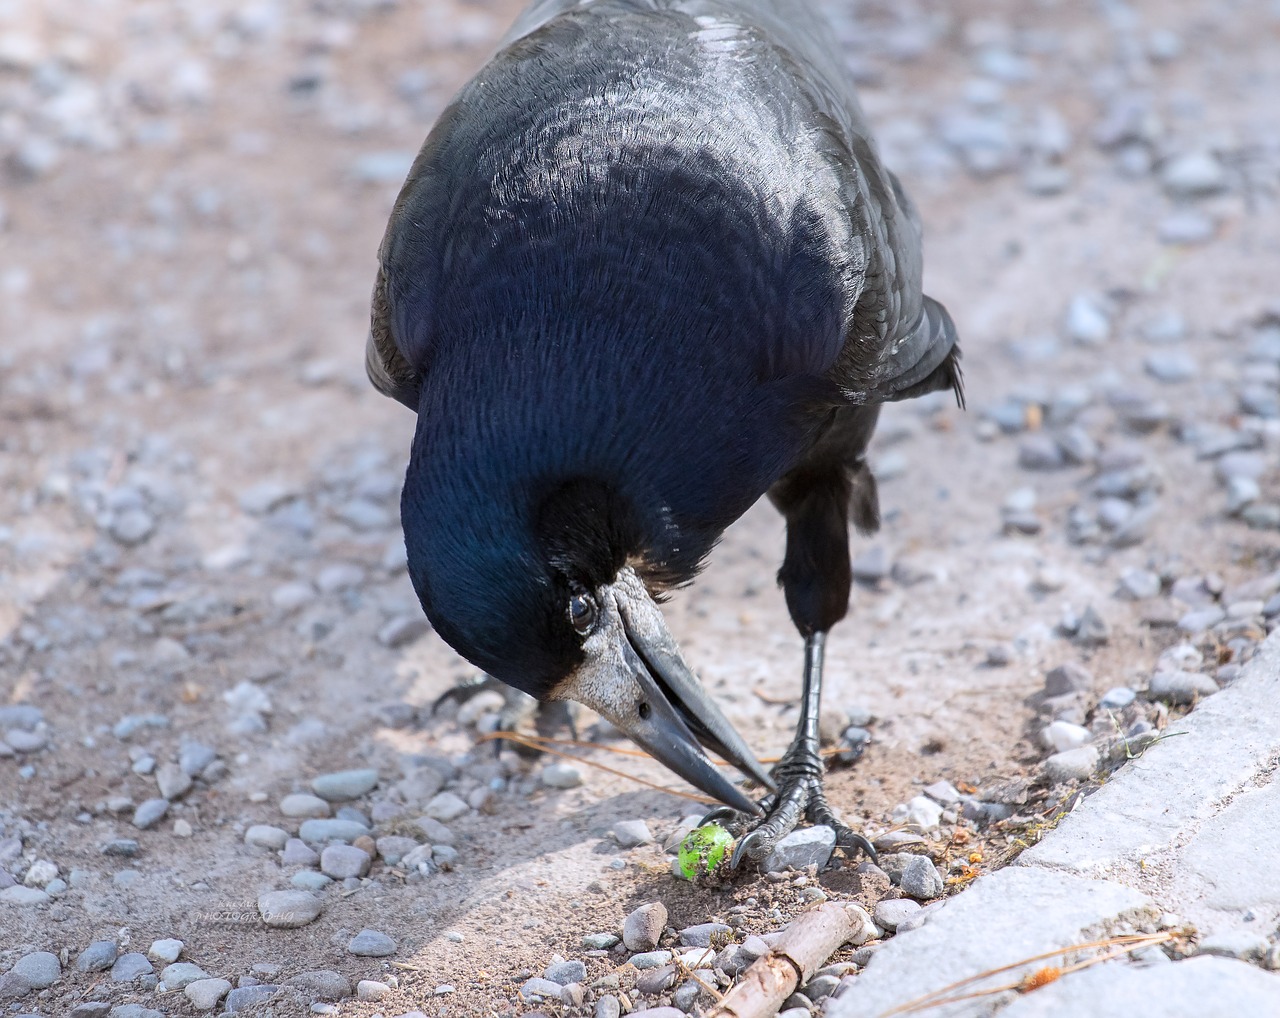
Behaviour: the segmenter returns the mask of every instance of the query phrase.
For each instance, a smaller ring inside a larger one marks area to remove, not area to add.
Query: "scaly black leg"
[[[868,840],[839,821],[826,801],[822,785],[824,769],[820,752],[819,723],[825,632],[816,632],[807,638],[801,712],[795,737],[784,755],[771,771],[779,790],[761,800],[760,805],[765,814],[763,819],[754,821],[727,807],[718,808],[704,817],[703,822],[726,822],[739,836],[730,861],[731,868],[737,869],[744,858],[763,859],[779,841],[804,819],[811,824],[831,826],[836,835],[837,845],[849,852],[861,851],[874,860],[877,854]]]

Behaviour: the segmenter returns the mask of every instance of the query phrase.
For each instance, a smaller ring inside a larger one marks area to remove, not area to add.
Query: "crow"
[[[538,0],[521,15],[498,51],[440,115],[411,167],[380,245],[366,360],[373,385],[418,414],[400,503],[410,577],[426,614],[440,638],[480,669],[539,700],[575,700],[597,711],[678,775],[727,806],[713,813],[740,834],[732,862],[759,858],[802,820],[832,825],[843,847],[873,853],[866,840],[839,822],[824,798],[817,732],[825,636],[846,613],[851,586],[848,522],[865,535],[879,527],[878,492],[865,455],[882,404],[949,388],[964,405],[956,331],[945,308],[922,294],[921,231],[915,207],[882,163],[829,26],[801,0]],[[791,618],[805,641],[801,715],[794,742],[768,774],[686,665],[657,607],[666,591],[692,581],[724,530],[766,494],[787,521],[786,550],[778,577]],[[769,790],[757,805],[711,765],[699,743]]]

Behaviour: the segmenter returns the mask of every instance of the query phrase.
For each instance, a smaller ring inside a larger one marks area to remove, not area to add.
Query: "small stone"
[[[1176,670],[1157,672],[1151,679],[1149,694],[1151,698],[1175,704],[1187,704],[1220,691],[1219,687],[1212,677],[1196,672]]]
[[[303,926],[315,920],[323,910],[323,901],[307,891],[297,890],[284,890],[263,893],[259,896],[257,904],[266,925],[278,928],[294,928]]]
[[[780,872],[790,869],[800,870],[815,864],[820,871],[827,863],[835,847],[835,833],[829,826],[819,825],[793,831],[778,841],[771,853],[760,863],[763,872]]]
[[[904,921],[911,915],[919,911],[921,907],[917,902],[909,898],[881,900],[874,909],[874,921],[880,926],[890,931],[895,931],[900,923]]]
[[[68,1013],[68,1018],[107,1018],[112,1008],[109,1002],[99,1001],[87,1001],[75,1005]]]
[[[1144,360],[1144,366],[1147,373],[1157,380],[1166,383],[1177,383],[1186,381],[1195,377],[1199,369],[1198,361],[1190,354],[1180,350],[1168,350],[1149,353]]]
[[[1120,710],[1132,703],[1136,697],[1136,693],[1132,688],[1122,686],[1109,689],[1098,702],[1101,707],[1112,710]]]
[[[209,978],[207,974],[199,966],[189,962],[175,962],[165,967],[160,974],[161,981],[170,989],[182,989],[194,981]]]
[[[360,1000],[375,1001],[380,1000],[390,994],[392,988],[388,984],[380,981],[364,979],[357,982],[356,989],[356,997]]]
[[[113,982],[130,982],[142,976],[152,974],[154,970],[152,965],[145,955],[135,952],[131,952],[119,956],[112,967],[110,977]]]
[[[1157,597],[1161,591],[1162,585],[1159,575],[1150,570],[1133,568],[1124,571],[1120,577],[1118,595],[1128,600],[1142,600]]]
[[[623,925],[623,942],[628,951],[639,952],[651,951],[656,948],[660,937],[667,924],[668,915],[666,907],[659,901],[640,906],[627,916]]]
[[[1091,778],[1097,769],[1099,758],[1098,748],[1090,744],[1074,749],[1056,753],[1046,759],[1044,767],[1046,775],[1051,782],[1055,783],[1075,780],[1082,781]]]
[[[1042,432],[1036,432],[1027,436],[1020,442],[1018,452],[1018,464],[1021,468],[1029,470],[1055,470],[1067,465],[1067,460],[1057,441],[1051,436]]]
[[[1080,747],[1093,740],[1092,734],[1087,728],[1062,720],[1055,720],[1043,730],[1042,737],[1045,744],[1056,752],[1062,752]]]
[[[922,900],[930,900],[941,895],[945,888],[943,878],[931,860],[927,856],[913,855],[903,868],[899,885],[905,895]]]
[[[396,942],[390,937],[384,933],[366,928],[362,930],[351,939],[347,946],[348,953],[360,957],[387,957],[395,954],[398,948]]]
[[[148,949],[147,955],[151,960],[166,964],[171,964],[177,960],[184,947],[184,942],[178,939],[168,938],[154,941]]]
[[[244,986],[233,989],[227,995],[224,1005],[227,1012],[234,1013],[245,1010],[264,1002],[274,995],[278,991],[278,986],[274,984],[259,984],[250,986]]]
[[[732,932],[731,927],[723,923],[709,922],[684,928],[679,933],[681,945],[697,948],[711,948],[713,938],[726,936]]]
[[[1161,167],[1160,174],[1161,183],[1167,193],[1173,198],[1196,198],[1214,194],[1226,188],[1226,174],[1222,165],[1212,153],[1201,150],[1178,155],[1170,159]]]
[[[23,884],[28,887],[46,888],[59,874],[58,867],[49,860],[40,859],[32,863],[23,878]]]
[[[1087,606],[1080,616],[1079,622],[1072,640],[1079,645],[1090,647],[1099,646],[1108,643],[1110,635],[1110,625],[1096,611],[1092,606]]]
[[[426,808],[427,817],[447,823],[471,811],[469,805],[458,796],[450,792],[442,792],[431,799]]]
[[[629,963],[638,970],[644,970],[663,966],[669,964],[673,957],[672,952],[667,950],[654,950],[636,953],[629,959]]]
[[[611,994],[604,994],[596,1002],[593,1018],[621,1018],[621,1004],[618,998]]]
[[[319,864],[319,854],[309,847],[305,842],[298,838],[289,838],[284,847],[281,854],[281,862],[287,866],[314,866]]]
[[[949,781],[941,780],[924,787],[923,792],[936,802],[944,806],[955,805],[960,799],[960,793]]]
[[[378,838],[376,842],[377,853],[387,865],[396,865],[409,853],[419,847],[415,839],[393,835]]]
[[[1268,938],[1262,932],[1255,932],[1245,929],[1223,931],[1206,937],[1198,944],[1198,953],[1239,959],[1243,961],[1256,963],[1263,960],[1270,946]]]
[[[646,970],[636,979],[636,989],[638,993],[652,995],[662,993],[668,990],[676,983],[676,969],[672,964]],[[672,1009],[675,1014],[682,1014],[678,1010]]]
[[[118,949],[115,941],[106,940],[90,943],[78,956],[75,963],[76,970],[85,973],[104,971],[111,968],[118,956]]]
[[[568,960],[549,965],[543,973],[544,978],[563,986],[573,983],[579,983],[585,980],[587,975],[585,964],[579,960]]]
[[[368,853],[351,845],[335,844],[323,849],[320,859],[321,872],[332,878],[340,880],[353,877],[363,877],[368,873],[372,860]]]
[[[44,748],[48,742],[48,735],[43,731],[30,732],[19,729],[12,729],[4,732],[4,741],[8,746],[10,750],[23,754],[34,753]]]
[[[220,978],[203,978],[187,983],[183,991],[197,1011],[206,1011],[214,1009],[222,999],[233,987],[228,980]]]
[[[520,990],[521,997],[527,1001],[538,1002],[544,999],[560,1000],[561,985],[557,983],[538,977],[533,977],[523,983]]]
[[[244,836],[244,842],[249,845],[276,851],[284,849],[290,839],[286,830],[269,825],[254,825],[249,827]]]
[[[588,934],[582,938],[581,945],[584,950],[608,950],[620,942],[620,937],[613,933]]]
[[[351,820],[332,818],[334,819],[308,819],[300,825],[299,836],[304,842],[311,844],[322,844],[332,841],[349,843],[360,837],[369,833],[367,825]]]
[[[854,557],[852,564],[852,577],[855,581],[870,586],[878,585],[890,575],[892,563],[888,551],[882,546],[873,546]]]
[[[320,775],[313,780],[312,787],[317,796],[328,802],[339,802],[353,800],[372,790],[378,784],[378,772],[374,769],[357,769]]]
[[[121,544],[130,547],[142,544],[152,536],[156,527],[156,519],[144,509],[137,507],[122,510],[111,517],[108,527],[111,537]]]
[[[350,997],[352,993],[350,984],[346,978],[339,973],[331,970],[312,970],[297,974],[288,980],[288,985],[301,991],[315,1001],[336,1001]]]
[[[1077,343],[1084,345],[1097,345],[1107,340],[1110,336],[1111,326],[1108,314],[1098,299],[1090,294],[1079,294],[1072,299],[1068,306],[1066,318],[1066,335]]]
[[[1068,661],[1050,670],[1045,676],[1044,689],[1046,695],[1052,697],[1060,696],[1089,689],[1093,683],[1093,676],[1084,666],[1076,662]]]
[[[290,878],[290,882],[293,887],[301,890],[317,892],[322,890],[333,882],[332,878],[313,870],[308,869],[297,872]]]
[[[936,827],[941,823],[942,807],[927,796],[915,796],[907,803],[895,807],[892,815],[895,822],[905,824],[908,830],[917,833],[923,833]]]
[[[577,787],[583,783],[580,771],[572,765],[560,763],[552,763],[544,766],[540,775],[540,782],[547,787],[559,789],[569,789]],[[440,819],[449,819],[444,816]]]
[[[302,793],[296,793],[285,796],[279,804],[280,811],[284,816],[292,818],[326,818],[330,816],[331,810],[328,802],[318,796]]]
[[[176,764],[172,763],[165,763],[158,768],[155,776],[160,793],[166,800],[172,800],[182,797],[193,787],[193,779]]]
[[[642,819],[617,822],[613,827],[612,836],[621,848],[630,848],[651,843],[654,839],[646,823]]]
[[[193,836],[194,831],[190,823],[185,818],[180,818],[174,821],[173,828],[173,832],[176,837],[188,838]]]
[[[34,906],[46,904],[51,900],[49,895],[45,890],[18,885],[7,887],[0,891],[0,902],[18,906]]]
[[[34,952],[21,957],[12,967],[11,972],[26,982],[31,988],[39,990],[50,986],[61,977],[61,965],[57,956],[49,952]]]
[[[406,646],[416,641],[431,631],[430,623],[422,614],[414,615],[398,615],[387,622],[378,630],[377,639],[383,646],[394,649]]]
[[[1217,230],[1215,219],[1201,210],[1188,208],[1174,211],[1160,220],[1157,230],[1157,236],[1162,243],[1173,245],[1194,245],[1207,243],[1215,237]]]
[[[1225,612],[1214,604],[1208,607],[1194,610],[1183,615],[1178,622],[1178,628],[1181,632],[1191,635],[1195,635],[1207,631],[1225,619]]]

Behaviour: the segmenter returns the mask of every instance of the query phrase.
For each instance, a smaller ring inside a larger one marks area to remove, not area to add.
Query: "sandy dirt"
[[[396,505],[413,416],[367,386],[362,358],[375,251],[403,170],[436,114],[513,18],[519,3],[384,2],[0,2],[0,219],[0,702],[40,707],[47,747],[0,761],[0,835],[23,839],[14,875],[39,858],[83,876],[47,905],[0,905],[0,970],[31,950],[77,955],[92,940],[183,939],[185,958],[234,983],[258,963],[398,982],[386,1000],[341,1004],[341,1014],[520,1014],[519,984],[558,954],[587,960],[589,983],[618,969],[626,955],[585,956],[582,935],[614,931],[635,905],[662,899],[676,929],[743,906],[740,933],[772,931],[808,902],[803,884],[747,875],[717,890],[676,882],[658,845],[622,850],[608,836],[616,821],[645,818],[660,841],[700,804],[581,764],[585,784],[563,792],[537,785],[540,760],[505,771],[451,708],[432,719],[428,705],[473,671],[432,634],[389,647],[386,628],[420,613],[402,565]],[[860,585],[828,648],[828,708],[875,717],[864,759],[830,776],[830,798],[850,824],[883,835],[895,806],[941,778],[973,792],[1036,775],[1045,756],[1037,697],[1049,668],[1079,660],[1093,673],[1093,691],[1146,684],[1160,651],[1180,639],[1167,622],[1189,609],[1165,594],[1135,602],[1114,596],[1124,569],[1152,569],[1166,581],[1215,573],[1229,589],[1280,568],[1280,536],[1225,515],[1225,492],[1186,430],[1195,423],[1239,430],[1247,351],[1280,312],[1276,20],[1262,5],[986,3],[858,6],[840,25],[864,81],[863,102],[926,225],[927,289],[953,312],[963,338],[969,412],[938,399],[888,409],[876,447],[885,524],[875,540],[898,568],[877,583]],[[276,806],[320,773],[375,766],[381,786],[351,805],[396,814],[378,832],[400,831],[427,806],[400,779],[441,762],[464,798],[495,775],[511,779],[484,806],[453,821],[460,863],[420,880],[380,860],[359,888],[327,888],[323,916],[299,930],[270,930],[257,918],[258,893],[288,886],[293,869],[242,839],[252,823],[297,828]],[[795,722],[801,650],[774,582],[784,534],[773,510],[759,505],[727,534],[704,576],[666,609],[689,659],[761,757],[781,751]],[[1093,505],[1094,462],[1034,473],[1018,466],[1020,435],[1001,434],[985,411],[1020,398],[1033,428],[1047,429],[1046,409],[1073,384],[1087,395],[1076,422],[1106,451],[1133,449],[1157,474],[1145,538],[1127,547],[1067,539],[1070,510]],[[1159,224],[1178,208],[1151,171],[1128,176],[1094,138],[1112,95],[1147,95],[1161,124],[1148,155],[1214,148],[1228,171],[1222,192],[1193,203],[1213,224],[1205,243],[1162,243]],[[1017,139],[994,172],[971,173],[936,124],[1003,76],[995,107],[1020,140],[1052,105],[1067,136],[1054,158]],[[216,748],[222,763],[145,832],[131,825],[133,806],[159,794],[129,752],[169,763],[189,739]],[[172,1015],[195,1014],[182,993],[153,994],[73,970],[19,1004],[27,1011],[60,1016],[81,1000],[138,1001]],[[1169,384],[1144,373],[1143,325],[1170,311],[1182,317],[1195,375]],[[1101,294],[1110,336],[1091,346],[1066,336],[1067,305],[1078,294]],[[1083,647],[1058,631],[1063,616],[1091,606],[1110,626],[1105,644]],[[1125,428],[1115,394],[1162,400],[1167,416],[1146,434]],[[1003,529],[1000,504],[1019,488],[1035,488],[1036,536]],[[1000,856],[1013,835],[960,822],[927,839],[940,858],[957,831]],[[352,958],[345,943],[365,926],[390,934],[400,945],[393,959]],[[884,885],[863,886],[844,863],[810,882],[873,904]],[[1260,424],[1263,499],[1278,494],[1275,419]],[[1022,177],[1038,161],[1065,169],[1070,183],[1051,197],[1031,193]],[[589,757],[666,786],[659,766],[595,749]],[[1182,48],[1160,60],[1133,54],[1166,29]],[[993,46],[1030,67],[1026,81],[984,62]],[[112,728],[131,714],[168,719],[120,739]],[[307,1014],[288,994],[247,1014]],[[102,854],[114,838],[136,838],[136,859]],[[1207,636],[1199,648],[1227,664],[1235,651]],[[54,161],[43,164],[38,139],[53,138]]]

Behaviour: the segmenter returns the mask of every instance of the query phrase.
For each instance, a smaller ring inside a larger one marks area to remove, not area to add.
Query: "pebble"
[[[279,804],[279,810],[284,816],[292,818],[326,818],[330,816],[331,810],[328,802],[318,796],[302,793],[294,793],[284,797]]]
[[[110,977],[113,982],[130,982],[142,976],[152,974],[154,970],[152,965],[145,955],[135,952],[129,952],[118,957],[112,967]]]
[[[921,907],[918,903],[910,898],[882,899],[875,907],[873,917],[876,924],[890,931],[895,931],[900,923],[916,912],[920,911]]]
[[[321,853],[320,864],[322,873],[334,879],[340,880],[353,877],[364,877],[368,872],[373,861],[368,853],[351,845],[338,844],[325,847]]]
[[[907,803],[896,806],[892,812],[892,818],[895,823],[905,824],[908,830],[918,833],[923,833],[938,826],[941,822],[942,808],[938,803],[926,796],[915,796]]]
[[[674,965],[665,965],[660,967],[648,969],[642,972],[636,981],[636,989],[638,993],[651,995],[663,993],[668,990],[676,983],[676,970]]]
[[[1086,780],[1094,775],[1099,762],[1099,751],[1094,745],[1085,745],[1078,748],[1053,754],[1046,759],[1044,767],[1046,775],[1050,781],[1055,783],[1076,780]]]
[[[1131,568],[1124,571],[1121,575],[1119,581],[1118,595],[1128,600],[1144,600],[1158,596],[1162,588],[1160,576],[1153,571],[1145,569]]]
[[[380,981],[364,979],[357,982],[356,989],[356,997],[360,1000],[378,1001],[389,995],[391,991],[391,985]]]
[[[854,557],[851,566],[853,580],[868,585],[876,585],[883,581],[890,575],[892,564],[888,550],[882,546],[873,546]]]
[[[57,955],[47,952],[33,952],[22,957],[13,965],[11,972],[22,979],[29,986],[34,989],[46,989],[61,977],[61,966]]]
[[[652,834],[646,822],[642,820],[631,820],[619,822],[615,824],[612,831],[612,837],[621,848],[630,848],[651,843],[654,839]]]
[[[655,949],[668,920],[668,913],[665,905],[659,902],[653,902],[641,906],[629,914],[624,921],[622,939],[627,950],[634,952],[647,952]]]
[[[1180,670],[1158,671],[1151,679],[1149,693],[1151,698],[1175,704],[1188,704],[1219,691],[1219,687],[1212,677],[1200,673]]]
[[[59,876],[58,866],[50,861],[41,859],[32,863],[23,878],[24,886],[45,888]]]
[[[280,828],[269,825],[252,825],[246,831],[243,839],[246,844],[275,851],[283,850],[290,840],[288,832]]]
[[[384,624],[377,632],[377,641],[387,648],[394,649],[406,646],[416,641],[430,632],[430,624],[422,614],[408,615],[410,614],[396,616]]]
[[[540,777],[541,783],[548,787],[558,789],[569,789],[577,787],[583,783],[580,771],[575,767],[569,764],[559,763],[551,763],[543,767]],[[439,819],[449,819],[447,816]]]
[[[780,840],[759,866],[765,872],[780,872],[790,869],[801,870],[810,865],[815,865],[820,870],[827,864],[835,846],[835,833],[830,827],[822,825],[794,830]]]
[[[921,900],[930,900],[941,895],[945,888],[943,878],[931,860],[924,856],[912,855],[903,867],[899,885],[905,895]]]
[[[521,997],[528,1001],[537,1002],[546,999],[560,1000],[561,985],[545,978],[533,977],[523,983],[520,990]]]
[[[264,1002],[277,992],[278,986],[274,984],[260,984],[249,986],[244,986],[233,989],[227,995],[224,1005],[227,1012],[234,1013],[245,1010]]]
[[[1068,306],[1066,317],[1066,332],[1068,337],[1077,343],[1084,345],[1098,345],[1110,337],[1111,327],[1109,316],[1098,298],[1089,294],[1080,294],[1073,297]]]
[[[218,753],[214,748],[197,742],[184,743],[179,753],[178,766],[187,774],[193,777],[198,777],[217,759]]]
[[[1249,962],[1260,962],[1267,953],[1271,943],[1265,934],[1244,929],[1236,929],[1224,931],[1207,936],[1198,945],[1198,954],[1235,958]]]
[[[613,933],[598,933],[586,935],[582,938],[581,945],[584,950],[608,950],[620,942],[620,937]]]
[[[426,807],[426,814],[431,819],[447,823],[462,816],[470,811],[469,805],[457,795],[451,792],[441,792],[433,797]]]
[[[1076,724],[1061,720],[1055,720],[1043,730],[1042,737],[1045,744],[1056,752],[1063,752],[1080,747],[1092,741],[1092,734],[1088,729]]]
[[[398,948],[396,942],[389,936],[384,933],[366,928],[362,930],[351,939],[347,945],[347,950],[350,954],[360,957],[387,957],[395,954]]]
[[[128,547],[132,547],[143,543],[153,535],[157,524],[154,516],[144,509],[137,507],[123,510],[112,515],[108,524],[108,533],[119,543]]]
[[[323,910],[323,901],[307,891],[299,890],[282,890],[262,893],[256,903],[266,925],[278,928],[294,928],[303,926],[315,920]]]
[[[347,979],[339,973],[331,970],[311,970],[298,974],[288,980],[288,985],[297,989],[310,996],[313,1001],[336,1001],[352,996],[352,989]]]
[[[29,732],[21,729],[14,729],[4,732],[4,740],[11,750],[21,753],[34,753],[45,747],[48,742],[48,735],[42,731]]]
[[[731,927],[725,924],[716,922],[708,922],[684,928],[679,933],[681,944],[689,947],[700,948],[710,948],[714,937],[727,935],[732,932]]]
[[[1076,662],[1068,661],[1050,670],[1045,676],[1044,689],[1046,695],[1052,697],[1060,696],[1090,689],[1094,680],[1088,669]]]
[[[188,983],[184,988],[184,992],[196,1010],[205,1011],[214,1009],[222,999],[232,988],[230,981],[220,978],[203,978]]]
[[[158,788],[162,796],[169,801],[182,797],[193,787],[193,779],[176,763],[165,763],[158,768],[155,775]]]
[[[1186,208],[1174,211],[1161,219],[1157,229],[1157,236],[1162,243],[1173,245],[1194,245],[1206,243],[1214,238],[1217,232],[1217,226],[1213,217],[1198,209]]]
[[[356,769],[320,775],[313,780],[312,789],[318,797],[328,802],[341,802],[356,799],[372,790],[378,784],[378,772],[374,769]]]
[[[1179,618],[1177,626],[1181,632],[1191,635],[1199,634],[1208,630],[1225,619],[1225,612],[1217,606],[1208,607],[1194,610],[1185,614]]]
[[[411,852],[418,847],[418,842],[411,838],[401,836],[391,835],[380,837],[376,840],[376,847],[377,853],[387,865],[395,865]]]
[[[662,966],[670,963],[673,957],[672,952],[667,950],[651,950],[635,954],[629,959],[629,963],[639,970],[643,970]]]
[[[184,947],[184,942],[178,939],[170,938],[155,940],[149,947],[147,954],[151,960],[168,964],[175,962],[181,954]]]
[[[98,1001],[86,1001],[74,1006],[68,1013],[68,1018],[107,1018],[112,1008],[110,1002]]]
[[[351,820],[335,819],[310,819],[303,822],[299,830],[299,837],[305,842],[311,844],[321,844],[333,841],[349,843],[357,838],[369,834],[369,829],[367,825]]]
[[[1194,378],[1199,370],[1199,364],[1191,354],[1180,350],[1168,350],[1149,353],[1144,360],[1144,367],[1148,375],[1163,383],[1180,383]]]
[[[563,986],[573,983],[580,983],[586,979],[587,973],[585,964],[579,960],[569,960],[550,964],[543,973],[544,978]]]
[[[621,1004],[618,998],[611,994],[604,994],[596,1002],[593,1018],[621,1018]]]
[[[1021,468],[1029,470],[1055,470],[1067,465],[1067,459],[1057,441],[1051,436],[1040,431],[1027,436],[1020,442],[1018,452],[1018,464]]]
[[[1088,606],[1081,614],[1072,640],[1079,645],[1090,647],[1103,645],[1109,641],[1110,633],[1110,626],[1097,612],[1092,606]]]
[[[169,989],[182,989],[194,981],[209,978],[207,974],[198,965],[188,962],[175,962],[165,966],[160,975],[161,980]]]
[[[80,953],[76,960],[75,965],[77,971],[84,973],[104,971],[112,967],[118,956],[118,949],[115,941],[105,940],[91,943]]]
[[[291,885],[295,888],[307,891],[320,891],[333,882],[331,878],[322,873],[308,869],[296,872],[290,879]]]
[[[281,854],[281,862],[287,866],[314,866],[319,864],[319,854],[309,847],[305,842],[298,838],[289,838],[284,847]]]
[[[1160,169],[1161,184],[1170,196],[1176,198],[1198,198],[1218,193],[1226,188],[1226,174],[1222,165],[1212,153],[1207,151],[1194,151],[1175,156],[1167,161]]]

